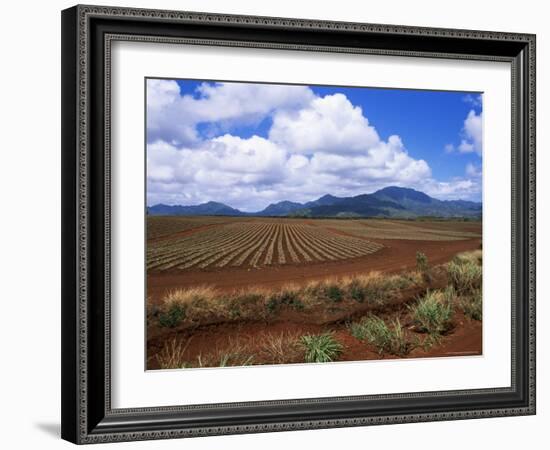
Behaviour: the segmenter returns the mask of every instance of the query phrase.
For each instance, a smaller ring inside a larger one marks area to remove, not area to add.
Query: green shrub
[[[420,344],[420,340],[418,341],[419,345],[421,345],[424,351],[429,351],[433,346],[441,344],[442,336],[438,334],[427,334],[423,341]]]
[[[394,276],[388,276],[386,284],[386,289],[404,289],[409,287],[414,284],[413,279],[414,277],[409,278],[409,277],[402,275]]]
[[[460,306],[466,316],[473,320],[482,321],[482,293],[480,289],[468,296],[463,298],[460,303]]]
[[[186,310],[185,306],[177,303],[172,303],[166,311],[160,312],[158,315],[160,327],[164,327],[173,328],[179,325],[185,318],[186,314]]]
[[[367,335],[365,323],[365,321],[361,321],[359,322],[354,322],[348,325],[348,328],[351,335],[357,339],[361,340],[365,340]]]
[[[457,295],[456,291],[452,285],[448,285],[442,292],[441,290],[442,300],[445,304],[446,303],[452,304],[456,299]]]
[[[428,259],[424,252],[417,251],[416,254],[416,264],[417,270],[421,272],[425,272],[429,270]]]
[[[367,284],[364,289],[365,289],[365,297],[368,303],[373,304],[381,304],[385,302],[389,298],[390,294],[389,290],[385,286],[378,284],[372,283],[374,284]]]
[[[279,303],[277,298],[275,297],[271,297],[266,304],[266,307],[269,313],[275,313],[279,307]]]
[[[304,303],[300,299],[298,291],[290,289],[285,289],[281,291],[272,295],[267,302],[266,305],[267,310],[271,313],[276,312],[281,306],[286,305],[290,306],[299,311],[303,310],[305,307]]]
[[[462,262],[456,259],[448,264],[447,269],[450,284],[456,289],[459,294],[466,295],[473,293],[480,288],[482,280],[482,270],[481,266],[469,261]]]
[[[343,348],[341,344],[335,339],[332,333],[324,333],[326,334],[312,335],[306,335],[301,337],[301,343],[305,350],[305,361],[318,363],[334,361],[341,353]]]
[[[301,311],[305,309],[305,306],[303,302],[298,298],[292,301],[291,306],[295,309],[299,311]]]
[[[281,303],[281,304],[292,305],[300,300],[297,292],[289,289],[285,289],[279,293],[279,299]]]
[[[390,341],[389,352],[396,355],[404,355],[408,353],[411,349],[411,344],[407,341],[404,333],[403,328],[398,317],[396,317],[392,322],[390,330]]]
[[[361,303],[365,300],[366,293],[366,289],[359,283],[355,281],[351,283],[349,288],[350,296],[354,301]]]
[[[336,303],[342,301],[343,295],[343,293],[340,287],[336,285],[330,285],[327,287],[325,292],[327,296],[331,301]]]
[[[389,327],[381,318],[374,316],[370,316],[362,321],[350,325],[350,333],[359,340],[365,340],[375,346],[380,354],[387,353],[398,355],[404,355],[410,352],[411,345],[407,340],[405,336],[399,319],[395,318]]]
[[[411,308],[413,320],[420,330],[432,334],[440,334],[449,330],[453,313],[452,302],[448,299],[446,295],[440,292],[430,292],[428,291],[424,297],[418,301],[418,303]]]

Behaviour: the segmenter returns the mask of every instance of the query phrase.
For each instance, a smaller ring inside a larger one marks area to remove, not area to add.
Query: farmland
[[[324,278],[328,275],[346,275],[376,270],[386,272],[393,272],[414,266],[416,250],[424,252],[436,263],[448,261],[458,252],[479,248],[481,240],[481,222],[437,221],[414,221],[367,219],[356,220],[241,217],[165,217],[148,217],[147,230],[147,252],[148,296],[154,301],[171,289],[207,284],[228,290],[255,285],[281,285],[285,283]]]
[[[334,219],[243,217],[162,217],[148,217],[147,232],[148,367],[155,368],[286,363],[303,361],[305,345],[315,345],[316,339],[342,349],[333,356],[339,360],[375,359],[381,357],[412,357],[446,355],[456,351],[474,355],[481,353],[480,285],[481,221],[364,219]],[[424,308],[446,308],[446,317],[434,333],[427,333],[411,308],[420,307]],[[377,351],[375,343],[367,344],[370,328],[387,329],[388,336],[395,332],[403,341],[393,350],[384,343]]]
[[[160,216],[158,217],[147,217],[147,238],[149,241],[153,241],[161,239],[165,237],[170,237],[183,232],[187,232],[192,230],[196,231],[203,228],[217,224],[224,224],[229,219],[218,217],[189,217],[167,216]]]
[[[359,237],[363,237],[369,239],[394,239],[420,241],[449,241],[471,239],[480,237],[480,222],[460,223],[450,221],[432,222],[393,220],[335,220],[327,219],[322,221],[321,226],[337,231],[339,231]]]
[[[323,228],[314,227],[308,224],[273,220],[269,221],[239,222],[225,224],[189,235],[154,243],[148,247],[147,260],[147,269],[151,271],[221,268],[228,266],[256,268],[262,266],[293,264],[303,264],[319,262],[342,260],[368,255],[381,249],[383,245],[353,236],[341,235]]]

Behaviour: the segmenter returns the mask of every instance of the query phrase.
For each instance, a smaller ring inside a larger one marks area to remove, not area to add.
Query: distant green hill
[[[203,204],[188,206],[158,204],[147,208],[148,215],[176,215],[187,216],[208,215],[231,216],[235,216],[246,215],[238,210],[230,207],[222,203],[211,201]]]
[[[460,200],[438,200],[414,189],[391,186],[379,190],[371,194],[363,194],[352,197],[336,197],[328,194],[318,199],[303,204],[289,201],[283,201],[271,204],[263,210],[253,213],[246,213],[217,202],[210,202],[198,205],[188,206],[176,205],[172,206],[160,204],[148,207],[148,215],[208,215],[231,216],[324,217],[387,217],[396,218],[441,217],[447,218],[456,217],[480,218],[482,214],[482,203]]]

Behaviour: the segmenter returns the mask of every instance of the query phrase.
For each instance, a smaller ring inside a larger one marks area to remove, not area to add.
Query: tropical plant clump
[[[410,352],[412,345],[406,338],[403,328],[398,318],[393,319],[388,327],[384,320],[374,315],[372,315],[359,322],[350,324],[350,333],[359,340],[365,340],[377,348],[379,354],[386,353],[397,355],[405,355]]]
[[[342,344],[335,339],[332,333],[325,333],[323,334],[302,336],[301,341],[302,344],[305,349],[305,362],[318,363],[330,362],[336,360],[343,350]]]
[[[443,334],[451,328],[454,311],[453,309],[452,296],[450,292],[445,293],[440,291],[428,291],[425,296],[418,301],[415,305],[411,307],[412,319],[420,331],[432,334]]]

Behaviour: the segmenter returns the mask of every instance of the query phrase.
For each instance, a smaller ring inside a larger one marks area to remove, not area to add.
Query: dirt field
[[[147,301],[150,312],[163,307],[164,299],[178,289],[189,290],[199,287],[211,288],[221,296],[256,289],[276,291],[288,285],[305,286],[309,283],[360,276],[376,271],[385,276],[417,270],[419,251],[426,256],[430,266],[436,268],[421,282],[416,282],[409,288],[391,291],[391,300],[375,305],[345,300],[333,306],[302,311],[285,306],[277,310],[277,315],[266,318],[205,322],[201,325],[168,327],[160,326],[155,315],[148,314],[147,347],[148,369],[160,368],[159,355],[165,353],[169,344],[189,361],[198,361],[202,366],[205,353],[216,353],[206,365],[218,365],[220,357],[231,348],[241,348],[256,355],[254,364],[273,364],[274,354],[265,355],[266,348],[274,349],[278,345],[289,349],[300,335],[329,333],[344,346],[339,361],[402,357],[391,353],[380,354],[374,347],[351,335],[349,331],[349,322],[375,313],[388,323],[399,317],[405,334],[411,342],[425,342],[407,353],[407,357],[481,355],[481,321],[467,318],[463,309],[457,308],[447,330],[438,337],[437,344],[426,346],[425,335],[419,333],[409,307],[433,289],[444,290],[448,283],[444,265],[460,253],[481,249],[481,222],[441,221],[360,220],[197,217],[150,217],[148,221],[147,264]],[[294,362],[288,349],[283,363]],[[249,361],[230,361],[226,365],[243,365]]]
[[[288,321],[284,322],[267,323],[259,322],[207,326],[189,333],[172,332],[168,334],[153,335],[148,344],[148,369],[160,369],[158,362],[155,357],[165,346],[170,339],[176,339],[185,344],[186,359],[195,360],[199,355],[204,354],[206,349],[223,352],[241,343],[252,346],[264,336],[275,335],[275,336],[313,334],[323,333],[328,331],[333,332],[336,339],[344,344],[344,349],[338,360],[343,361],[354,361],[388,359],[394,359],[400,357],[392,354],[380,354],[373,347],[368,345],[349,334],[344,323],[337,323],[333,325],[306,324]],[[441,345],[425,350],[419,347],[413,350],[406,356],[409,358],[459,356],[474,356],[482,354],[482,326],[481,322],[469,320],[459,313],[453,333],[443,337]]]
[[[182,269],[172,267],[160,270],[156,267],[147,271],[147,294],[150,302],[159,302],[168,291],[178,288],[187,288],[199,285],[210,285],[223,290],[239,289],[251,286],[264,286],[277,287],[289,282],[304,282],[329,276],[344,276],[371,271],[394,272],[415,268],[417,251],[425,253],[431,264],[440,264],[448,261],[457,253],[481,248],[481,222],[418,222],[379,220],[345,220],[321,219],[317,220],[246,218],[189,218],[155,217],[148,220],[162,222],[163,229],[171,225],[175,230],[159,239],[154,226],[150,227],[154,237],[148,241],[148,256],[152,255],[150,249],[162,244],[171,251],[183,242],[192,244],[193,238],[211,232],[231,227],[235,233],[241,224],[267,224],[281,222],[298,228],[307,227],[312,230],[353,239],[362,240],[375,245],[376,251],[335,260],[315,260],[294,262],[288,254],[286,243],[283,249],[286,255],[285,264],[278,263],[277,245],[273,250],[273,264],[251,267],[248,263],[250,258],[239,265],[211,266],[199,268],[195,266]],[[215,241],[209,249],[219,256],[221,250]],[[258,259],[262,262],[268,247]],[[421,237],[417,240],[413,239],[415,232]],[[434,229],[437,233],[429,234],[429,229]],[[250,240],[249,245],[255,241]]]

